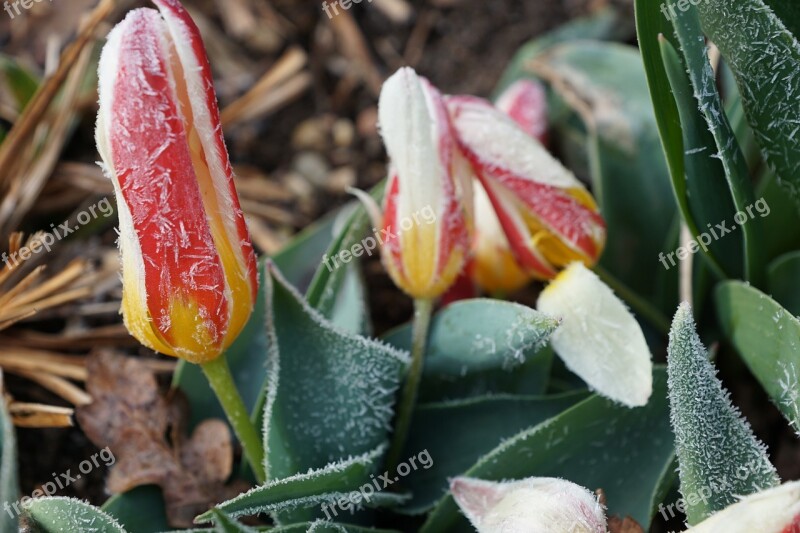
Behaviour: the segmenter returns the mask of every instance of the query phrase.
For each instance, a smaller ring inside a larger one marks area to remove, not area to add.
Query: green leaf
[[[266,385],[267,378],[265,372],[268,343],[265,325],[264,291],[259,289],[254,310],[244,329],[225,354],[235,382],[245,404],[252,413]],[[187,397],[190,408],[190,429],[203,420],[213,418],[227,419],[223,410],[199,366],[181,360],[173,377],[173,387],[179,388]],[[259,276],[262,281],[266,278],[266,271],[262,262],[259,268]]]
[[[800,434],[800,321],[771,298],[754,288],[739,282],[729,282],[719,286],[716,292],[716,300],[720,325],[726,337],[737,350],[749,368],[798,434]]]
[[[752,209],[755,198],[746,161],[726,115],[716,84],[716,76],[709,61],[697,11],[691,8],[674,19],[675,33],[680,44],[697,104],[706,126],[696,122],[683,124],[684,128],[691,127],[709,130],[711,136],[699,133],[692,136],[686,135],[689,140],[685,146],[687,153],[699,150],[696,158],[688,159],[687,178],[690,183],[688,194],[692,194],[691,180],[713,180],[713,182],[696,188],[696,192],[704,194],[693,207],[706,213],[704,217],[698,219],[698,225],[705,223],[710,224],[727,223],[736,228],[732,215],[736,211],[747,214],[746,208]],[[744,266],[745,278],[757,285],[763,285],[765,278],[765,258],[763,252],[760,222],[758,218],[749,218],[742,225],[745,262]],[[719,172],[719,166],[712,160],[715,156],[720,161],[730,194],[721,197],[723,174]],[[722,204],[721,198],[732,199],[733,207]],[[730,261],[723,255],[720,260],[724,267]],[[723,206],[713,209],[707,206],[715,204]],[[682,119],[688,115],[685,109],[681,115]],[[720,235],[719,239],[729,239],[732,237]]]
[[[270,529],[270,533],[399,533],[394,530],[376,529],[339,523],[322,520],[316,520],[318,521],[282,526]]]
[[[321,502],[331,501],[330,494],[346,494],[359,491],[364,485],[370,490],[368,495],[366,490],[361,494],[368,496],[367,503],[372,499],[372,493],[376,492],[369,474],[374,474],[386,450],[386,446],[381,446],[366,454],[342,461],[331,463],[320,469],[270,482],[258,487],[218,505],[218,509],[235,518],[244,515],[253,515],[264,512],[270,512],[304,506],[308,501],[310,505],[317,505]],[[215,519],[212,510],[196,518],[197,523],[207,522]]]
[[[555,109],[565,109],[553,117],[553,130],[562,146],[576,145],[564,150],[567,166],[576,171],[587,161],[594,185],[593,189],[608,227],[608,241],[600,263],[601,267],[627,288],[665,313],[676,305],[678,269],[665,270],[657,267],[659,254],[675,246],[668,243],[677,213],[671,192],[669,174],[662,150],[639,52],[631,46],[600,42],[577,42],[554,46],[530,62],[532,66],[552,87],[556,97]]]
[[[771,264],[768,271],[768,292],[790,313],[795,316],[800,315],[800,293],[797,281],[800,277],[800,251],[790,253],[780,257]]]
[[[545,345],[558,324],[556,319],[522,305],[497,300],[477,299],[454,303],[439,311],[432,319],[418,402],[429,402],[483,395],[487,393],[542,394],[546,388],[553,354]],[[400,349],[411,350],[411,324],[406,324],[386,334],[383,340]]]
[[[16,101],[18,111],[22,111],[27,105],[39,87],[39,81],[37,77],[21,66],[15,59],[4,54],[0,54],[0,72],[3,76],[10,91]]]
[[[0,394],[0,500],[9,504],[18,501],[19,493],[17,467],[17,449],[15,431],[10,417],[7,411],[5,398]],[[17,514],[3,512],[0,518],[0,531],[17,531]]]
[[[427,467],[417,460],[410,474],[401,481],[412,491],[413,498],[401,511],[411,514],[421,514],[434,506],[447,490],[448,478],[459,475],[468,470],[481,457],[492,450],[503,441],[558,414],[590,396],[586,390],[556,396],[536,397],[497,395],[454,401],[419,405],[414,414],[409,440],[403,457],[414,458],[423,451],[427,452],[429,459]]]
[[[323,256],[330,246],[334,238],[334,230],[337,221],[341,215],[341,210],[337,210],[307,227],[297,235],[272,258],[281,271],[286,272],[286,278],[289,283],[301,290],[305,290],[315,275],[321,264]]]
[[[244,525],[234,520],[226,514],[218,509],[213,509],[209,512],[212,514],[215,525],[214,529],[215,533],[256,533],[256,529]]]
[[[559,477],[591,489],[602,488],[607,496],[608,515],[630,515],[647,530],[656,506],[671,481],[668,468],[673,459],[673,438],[669,422],[665,371],[660,367],[654,374],[654,392],[647,407],[629,409],[595,395],[559,415],[509,439],[482,458],[463,475],[493,481],[516,480],[534,476]],[[437,533],[447,531],[473,531],[449,494],[432,512],[422,529],[422,533]]]
[[[676,313],[670,333],[668,357],[669,391],[672,423],[676,439],[676,450],[679,463],[680,489],[685,501],[686,513],[689,525],[696,525],[714,513],[728,507],[742,497],[781,484],[774,467],[770,464],[764,445],[755,438],[749,425],[731,403],[729,395],[716,376],[716,371],[696,332],[691,309],[688,304],[682,304]]]
[[[366,453],[384,442],[387,438],[393,411],[394,396],[408,364],[408,355],[376,341],[338,330],[307,305],[305,301],[280,275],[274,265],[269,263],[263,281],[267,304],[267,328],[270,339],[268,354],[268,388],[264,419],[264,430],[267,474],[269,479],[281,479],[310,469],[319,468],[339,459]]]
[[[99,509],[77,499],[61,497],[41,497],[29,501],[25,508],[26,516],[40,533],[54,533],[86,531],[91,531],[97,533],[126,533],[125,529],[112,517]]]
[[[661,39],[661,51],[669,82],[677,103],[683,134],[684,163],[681,168],[686,172],[679,175],[672,175],[673,187],[681,212],[695,242],[702,242],[697,237],[704,233],[703,244],[699,251],[705,254],[717,277],[742,277],[744,273],[744,251],[743,238],[740,234],[717,240],[711,238],[710,230],[720,221],[733,221],[736,210],[733,204],[724,170],[719,159],[714,157],[717,152],[715,139],[709,130],[704,116],[700,113],[691,83],[680,57],[668,40]],[[672,267],[676,266],[674,255],[667,255]]]
[[[499,96],[508,86],[521,79],[528,79],[536,77],[530,69],[530,60],[543,52],[546,48],[563,42],[579,40],[626,40],[631,36],[629,31],[621,20],[620,14],[612,8],[606,8],[600,10],[588,17],[575,19],[547,34],[537,38],[524,45],[515,55],[503,75],[495,90],[495,97]]]
[[[158,533],[169,529],[163,498],[161,491],[157,486],[148,485],[137,487],[127,492],[113,496],[104,503],[101,510],[112,516],[126,529],[138,533]]]
[[[797,125],[800,121],[800,108],[796,104],[796,97],[800,92],[800,45],[797,40],[763,0],[707,0],[698,4],[697,9],[705,33],[718,47],[730,66],[737,80],[747,116],[766,158],[795,202],[800,207],[800,175],[797,171],[800,166],[800,143],[796,142]]]

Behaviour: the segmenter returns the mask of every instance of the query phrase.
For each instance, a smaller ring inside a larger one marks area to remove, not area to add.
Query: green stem
[[[407,439],[412,417],[418,394],[419,384],[421,379],[428,334],[433,307],[433,301],[429,299],[418,299],[414,301],[415,311],[412,330],[411,363],[408,371],[398,407],[393,438],[388,454],[387,461],[389,470],[394,470],[399,463]]]
[[[244,450],[245,455],[252,468],[258,483],[263,484],[266,478],[264,467],[264,452],[261,438],[251,421],[249,414],[234,382],[226,359],[224,354],[211,361],[200,365],[207,379],[223,408],[232,427]]]
[[[670,322],[658,309],[645,299],[638,295],[623,283],[618,280],[608,272],[597,264],[593,269],[598,276],[620,297],[637,313],[647,320],[664,335],[668,335],[670,328]]]

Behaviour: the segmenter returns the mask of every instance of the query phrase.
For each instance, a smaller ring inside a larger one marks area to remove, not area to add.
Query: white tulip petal
[[[562,319],[562,323],[551,339],[553,347],[569,369],[582,378],[593,389],[600,394],[630,407],[644,406],[652,394],[652,357],[640,326],[623,302],[592,272],[580,263],[573,263],[556,278],[540,295],[537,305],[538,310]]]
[[[800,481],[794,481],[747,497],[739,502],[720,511],[689,530],[692,533],[794,533],[800,530]]]

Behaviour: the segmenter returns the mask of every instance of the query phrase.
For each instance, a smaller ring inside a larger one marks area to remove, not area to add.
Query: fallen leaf
[[[163,492],[170,526],[189,527],[197,514],[243,490],[239,483],[225,486],[233,468],[233,451],[230,433],[227,424],[223,420],[209,419],[198,425],[188,439],[184,437],[184,423],[187,418],[186,405],[179,396],[171,395],[169,400],[161,394],[154,373],[138,360],[101,351],[87,360],[88,373],[87,390],[94,400],[91,404],[78,408],[76,417],[87,436],[98,447],[109,447],[116,459],[107,480],[107,488],[113,494],[124,492],[141,485],[152,484],[160,486]]]

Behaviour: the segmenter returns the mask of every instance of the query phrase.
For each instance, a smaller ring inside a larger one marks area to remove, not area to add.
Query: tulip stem
[[[412,329],[411,362],[402,391],[398,406],[394,432],[387,459],[388,470],[394,470],[400,462],[402,453],[407,439],[414,409],[416,404],[422,373],[429,329],[433,308],[433,299],[415,299],[414,304],[415,310]]]
[[[216,359],[200,365],[207,379],[218,399],[237,437],[241,443],[247,460],[251,466],[258,483],[261,484],[265,482],[264,452],[261,438],[251,421],[250,416],[232,377],[225,355],[224,354]]]

